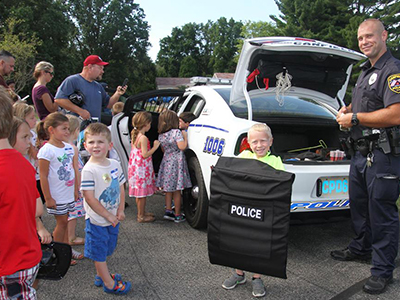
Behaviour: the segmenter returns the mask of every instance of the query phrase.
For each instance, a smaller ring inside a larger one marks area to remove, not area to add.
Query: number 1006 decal
[[[205,142],[203,152],[208,153],[212,153],[210,154],[221,156],[223,153],[225,145],[225,139],[221,139],[217,137],[208,136]]]

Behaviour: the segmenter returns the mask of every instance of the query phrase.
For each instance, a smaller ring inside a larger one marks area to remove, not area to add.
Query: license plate
[[[317,180],[317,197],[325,198],[338,197],[338,198],[349,195],[348,194],[348,187],[349,183],[348,181],[348,177],[322,177]]]

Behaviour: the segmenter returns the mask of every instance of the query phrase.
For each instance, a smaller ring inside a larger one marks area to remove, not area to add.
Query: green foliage
[[[51,62],[55,67],[55,77],[48,87],[54,91],[65,75],[75,71],[76,65],[76,57],[71,41],[71,34],[74,28],[73,24],[66,15],[66,8],[63,3],[65,1],[43,0],[17,0],[13,1],[5,1],[4,11],[0,6],[0,15],[15,18],[19,24],[15,27],[14,34],[22,34],[30,38],[35,37],[41,42],[37,48],[37,53],[34,58],[33,64],[43,60]],[[24,89],[24,93],[30,93],[34,79],[30,77],[30,81]]]
[[[67,2],[69,9],[68,11],[70,18],[76,20],[76,33],[74,36],[74,41],[80,55],[81,63],[89,54],[96,54],[102,57],[106,61],[110,62],[103,77],[110,87],[115,88],[127,77],[130,83],[128,87],[129,93],[136,93],[151,88],[155,88],[155,68],[147,54],[147,49],[150,45],[148,41],[149,33],[149,27],[148,22],[144,21],[145,15],[143,10],[132,0],[69,0]]]
[[[35,64],[42,60],[51,62],[55,68],[55,77],[49,85],[50,90],[54,92],[63,79],[72,74],[80,72],[82,68],[82,62],[88,54],[97,54],[110,63],[106,70],[104,78],[112,88],[120,85],[125,77],[129,78],[129,92],[132,93],[155,88],[155,66],[147,55],[149,26],[144,20],[145,16],[144,11],[132,0],[27,0],[1,0],[0,5],[0,31],[0,40],[5,41],[4,32],[8,25],[4,21],[11,17],[17,21],[11,34],[20,37],[24,35],[24,40],[37,39],[36,51],[30,62],[30,68],[26,73],[27,80],[23,93],[30,93],[33,82],[31,75],[32,69]],[[23,61],[17,56],[17,67]],[[12,74],[15,78],[18,73]]]
[[[183,76],[187,77],[194,76],[206,76],[218,72],[234,72],[236,65],[234,58],[237,54],[236,45],[237,41],[240,37],[242,23],[234,21],[233,19],[228,20],[223,17],[214,22],[209,21],[205,24],[188,23],[180,28],[176,27],[172,29],[171,35],[164,38],[160,41],[160,50],[157,57],[157,64],[165,70],[166,74],[171,77]]]
[[[15,71],[12,76],[16,83],[16,91],[19,92],[23,90],[26,85],[32,81],[32,74],[34,66],[35,56],[37,53],[37,48],[41,45],[41,41],[35,36],[30,37],[23,33],[15,34],[15,28],[22,22],[13,18],[10,18],[3,24],[1,32],[0,48],[8,51],[13,54],[16,58]]]
[[[244,39],[256,38],[257,37],[263,37],[274,36],[279,35],[276,27],[273,23],[269,22],[257,21],[259,22],[256,22],[248,21],[243,24],[241,31],[241,35],[243,39],[239,39],[238,38],[236,47],[238,55],[236,55],[234,61],[237,63],[242,47],[243,47]]]

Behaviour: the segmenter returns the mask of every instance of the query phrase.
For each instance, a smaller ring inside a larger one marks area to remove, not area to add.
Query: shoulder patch
[[[400,73],[398,74],[394,74],[388,77],[388,86],[390,90],[396,93],[400,94]]]

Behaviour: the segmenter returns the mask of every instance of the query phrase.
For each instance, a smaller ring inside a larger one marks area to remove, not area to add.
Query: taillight
[[[240,146],[239,153],[240,153],[245,150],[251,150],[250,145],[249,145],[247,137],[243,137],[241,141]]]

